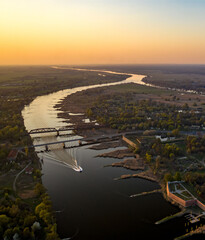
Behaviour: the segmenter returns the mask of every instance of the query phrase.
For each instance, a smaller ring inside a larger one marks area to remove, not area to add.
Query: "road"
[[[18,178],[25,170],[25,169],[31,165],[31,162],[25,166],[16,176],[13,183],[13,189],[16,193],[16,182]]]

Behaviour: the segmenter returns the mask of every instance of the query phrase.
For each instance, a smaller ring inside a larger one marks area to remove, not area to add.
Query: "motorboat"
[[[80,166],[78,166],[74,168],[74,170],[81,173],[83,170]]]

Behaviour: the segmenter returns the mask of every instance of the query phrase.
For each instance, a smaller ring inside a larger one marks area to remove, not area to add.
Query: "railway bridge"
[[[73,126],[67,126],[69,127],[54,128],[43,128],[33,129],[29,131],[29,134],[34,134],[49,133],[56,132],[57,136],[59,136],[61,131],[71,131],[75,129]]]
[[[59,141],[49,142],[36,144],[28,146],[24,146],[15,148],[13,148],[19,150],[23,150],[26,148],[30,149],[32,148],[41,147],[45,147],[45,151],[46,151],[50,150],[47,148],[52,145],[62,144],[63,148],[73,148],[81,146],[97,144],[103,142],[108,142],[118,140],[122,137],[122,134],[118,133],[119,134],[112,134],[104,136],[99,136],[87,138],[80,137],[72,139],[70,139]],[[74,145],[72,146],[67,146],[64,144],[68,143],[72,143],[73,141]]]

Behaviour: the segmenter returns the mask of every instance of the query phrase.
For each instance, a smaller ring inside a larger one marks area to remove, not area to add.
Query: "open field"
[[[18,97],[31,97],[48,93],[68,88],[96,84],[118,81],[124,80],[127,76],[108,74],[103,78],[96,72],[90,72],[78,71],[66,69],[55,69],[50,66],[33,66],[11,67],[6,67],[0,66],[0,95],[5,97],[9,95],[13,95],[13,98]]]
[[[87,66],[88,68],[103,69],[121,72],[131,73],[138,74],[147,75],[145,82],[164,87],[176,88],[196,91],[203,92],[205,91],[204,87],[205,85],[205,65],[148,65],[139,64],[135,65],[115,65],[107,66],[109,65],[99,66]]]
[[[183,107],[186,103],[190,108],[198,110],[198,108],[205,109],[205,96],[192,93],[188,93],[156,88],[132,83],[126,84],[106,87],[94,89],[90,89],[86,91],[79,92],[75,94],[71,95],[66,98],[59,104],[56,107],[60,108],[64,112],[59,116],[66,118],[71,119],[71,122],[81,122],[84,116],[71,116],[67,113],[65,113],[69,111],[73,113],[85,113],[87,108],[92,107],[100,98],[101,101],[109,99],[110,103],[115,95],[116,95],[120,98],[121,95],[123,99],[125,95],[126,96],[132,97],[132,102],[143,100],[150,100],[170,105],[175,105],[179,107]],[[143,74],[142,71],[138,73]]]

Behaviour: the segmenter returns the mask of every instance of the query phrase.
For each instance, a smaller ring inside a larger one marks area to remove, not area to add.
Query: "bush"
[[[167,182],[165,183],[170,182],[174,180],[172,175],[170,174],[172,173],[166,173],[164,176],[164,181]]]

